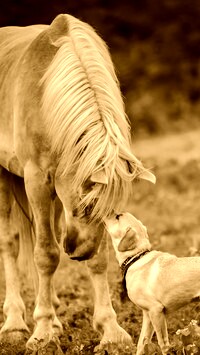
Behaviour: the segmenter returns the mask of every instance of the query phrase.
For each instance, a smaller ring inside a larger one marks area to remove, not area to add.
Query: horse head
[[[93,173],[75,193],[69,186],[73,184],[69,179],[65,180],[61,178],[57,180],[56,187],[57,193],[63,204],[65,213],[66,224],[67,226],[63,244],[65,252],[69,255],[71,259],[80,260],[78,261],[85,260],[92,258],[98,250],[104,231],[104,217],[100,218],[96,218],[92,216],[92,212],[95,206],[95,199],[91,203],[84,205],[83,200],[87,199],[87,195],[91,193],[96,189],[103,187],[106,188],[108,184],[108,179],[105,170],[103,169]],[[144,175],[140,178],[152,181],[152,176],[154,175],[147,171],[146,171]],[[70,196],[70,199],[65,197]]]
[[[82,205],[82,200],[100,184],[107,185],[107,180],[106,176],[103,171],[95,173],[85,181],[83,185],[75,193],[71,187],[72,183],[70,178],[67,179],[61,178],[56,179],[56,184],[55,184],[57,193],[64,207],[66,224],[66,233],[63,244],[65,252],[69,255],[71,259],[78,260],[86,260],[92,258],[96,253],[99,247],[103,234],[104,228],[104,224],[102,220],[92,218],[91,216],[95,203],[91,203],[87,205]]]

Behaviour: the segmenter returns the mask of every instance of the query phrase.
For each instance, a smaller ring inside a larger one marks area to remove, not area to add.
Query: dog
[[[142,327],[138,342],[136,355],[140,355],[144,354],[145,345],[150,343],[153,334],[156,332],[157,339],[163,355],[166,354],[170,347],[166,321],[166,314],[176,310],[192,301],[198,301],[200,296],[200,257],[180,257],[164,252],[153,250],[148,236],[146,227],[130,213],[117,214],[105,221],[107,231],[111,237],[117,259],[124,275],[128,296],[132,302],[141,308],[143,312],[143,318]]]

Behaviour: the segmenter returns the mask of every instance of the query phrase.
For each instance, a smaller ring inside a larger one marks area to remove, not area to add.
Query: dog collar
[[[131,265],[142,257],[149,252],[150,252],[150,250],[146,250],[136,255],[128,257],[122,264],[120,267],[121,268],[122,276],[122,283],[124,287],[125,291],[126,289],[126,279],[125,279],[127,271],[128,271],[128,269]]]

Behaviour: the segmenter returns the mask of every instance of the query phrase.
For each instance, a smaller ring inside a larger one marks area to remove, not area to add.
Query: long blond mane
[[[74,170],[72,189],[75,191],[95,172],[104,168],[108,179],[108,185],[97,185],[82,201],[84,207],[95,201],[93,215],[99,218],[106,217],[113,209],[121,210],[131,193],[132,187],[131,181],[138,176],[144,168],[131,151],[130,127],[126,116],[117,78],[107,47],[103,41],[90,26],[69,15],[63,15],[63,20],[67,23],[68,31],[65,36],[60,36],[53,45],[60,47],[41,81],[44,89],[42,107],[47,133],[51,142],[52,151],[57,153],[60,158],[57,174],[66,175]]]

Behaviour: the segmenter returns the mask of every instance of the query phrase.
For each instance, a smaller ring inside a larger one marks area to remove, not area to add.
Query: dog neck
[[[139,253],[131,257],[131,256],[125,259],[125,261],[121,264],[120,269],[121,267],[122,279],[122,284],[125,291],[126,292],[127,292],[126,287],[126,274],[130,266],[134,263],[140,259],[145,255],[151,251],[147,249],[143,251],[142,251]]]
[[[124,262],[128,259],[133,258],[138,258],[136,257],[146,251],[150,251],[151,249],[151,245],[148,239],[143,240],[141,244],[133,250],[123,251],[125,252],[120,252],[118,249],[119,240],[117,240],[113,238],[111,238],[112,240],[112,242],[119,265],[121,267]]]
[[[149,249],[145,249],[147,250],[144,250],[140,252],[139,253],[132,256],[127,257],[121,265],[120,267],[122,271],[122,274],[125,274],[130,266],[134,263],[140,259],[149,252],[151,251]]]

